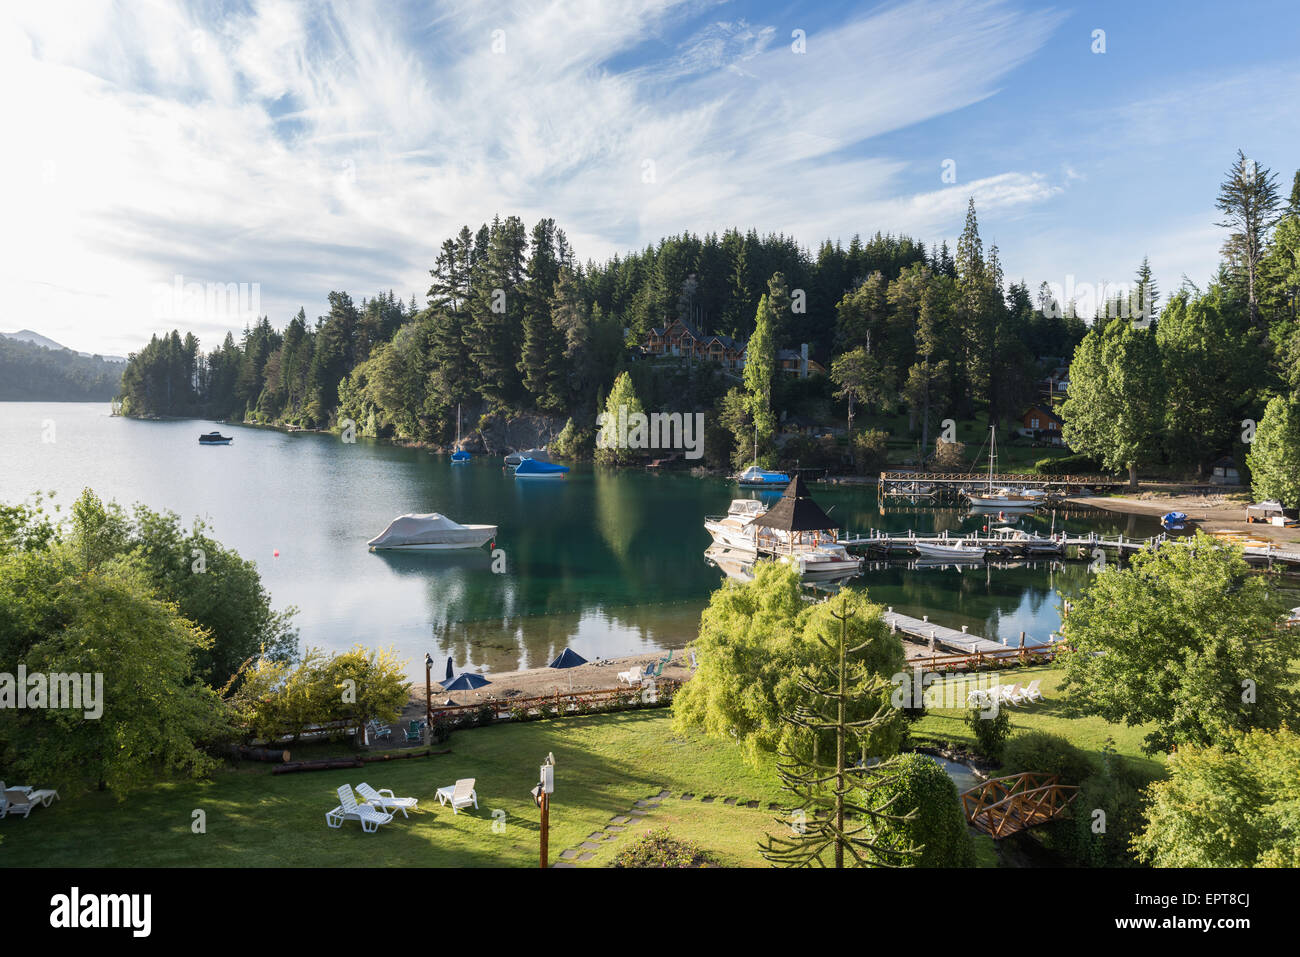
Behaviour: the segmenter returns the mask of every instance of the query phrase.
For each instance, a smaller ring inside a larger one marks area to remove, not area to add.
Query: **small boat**
[[[1032,554],[1041,554],[1058,553],[1062,551],[1061,543],[1049,537],[1042,536],[1017,528],[1002,526],[991,529],[992,533],[1010,545],[1016,546],[1023,549]]]
[[[739,499],[732,501],[726,515],[705,517],[704,527],[711,535],[716,545],[750,551],[756,551],[756,531],[751,525],[752,521],[766,513],[767,507],[761,502],[755,499]]]
[[[457,436],[455,450],[450,457],[453,464],[461,464],[468,463],[471,458],[471,454],[461,448],[461,407],[458,403],[457,432]]]
[[[962,542],[958,542],[951,545],[941,545],[917,541],[912,543],[919,555],[924,558],[940,558],[952,561],[979,561],[984,559],[986,550],[981,547]]]
[[[568,466],[543,461],[528,457],[524,457],[514,472],[516,478],[562,478],[569,470]]]
[[[1181,532],[1186,530],[1187,518],[1186,513],[1172,511],[1162,516],[1160,521],[1164,529],[1169,532]]]
[[[478,548],[494,539],[499,527],[495,525],[462,525],[437,512],[424,514],[407,514],[394,519],[384,531],[366,544],[372,550],[386,550],[419,551]]]
[[[228,445],[233,441],[233,437],[224,436],[217,432],[210,432],[212,433],[201,434],[198,442],[202,445]]]
[[[787,473],[763,470],[755,464],[736,477],[741,488],[778,489],[785,489],[790,483],[790,477]]]
[[[860,572],[863,562],[861,558],[851,555],[843,545],[836,543],[821,544],[808,550],[782,556],[780,560],[798,568],[802,581],[828,581],[855,576]]]
[[[510,467],[514,468],[520,465],[524,458],[531,458],[540,462],[550,462],[546,448],[532,448],[522,452],[514,452],[505,456],[504,460],[504,464]]]

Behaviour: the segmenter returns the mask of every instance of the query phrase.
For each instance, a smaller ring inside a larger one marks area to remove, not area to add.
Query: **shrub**
[[[852,452],[855,465],[859,475],[880,470],[887,464],[887,444],[889,436],[887,432],[876,429],[868,429],[857,433],[852,439]]]
[[[475,726],[484,726],[493,724],[496,719],[496,709],[494,705],[484,704],[477,709],[473,714],[473,722]]]
[[[1138,864],[1131,846],[1132,840],[1142,829],[1145,822],[1144,799],[1137,783],[1115,762],[1107,760],[1103,769],[1085,780],[1067,815],[1050,823],[1043,831],[1044,844],[1062,855],[1073,865],[1091,867],[1132,867]]]
[[[442,743],[449,739],[452,729],[451,720],[449,716],[440,714],[434,717],[431,727],[431,741],[434,743]]]
[[[614,861],[614,866],[620,868],[682,868],[715,866],[710,856],[694,842],[674,838],[668,829],[662,827],[649,830],[633,844],[618,853]]]
[[[1001,759],[1002,750],[1010,730],[1009,716],[1006,709],[999,707],[995,716],[984,717],[980,708],[969,709],[966,722],[975,734],[978,751],[990,760],[997,761]]]
[[[955,784],[939,763],[922,754],[913,753],[899,756],[882,766],[882,773],[888,777],[871,794],[872,807],[882,808],[892,800],[885,813],[901,817],[912,814],[911,820],[884,822],[875,826],[875,842],[895,851],[913,847],[919,849],[921,854],[908,860],[908,867],[972,867],[975,863],[974,845],[964,817]]]
[[[1058,775],[1062,784],[1079,785],[1092,775],[1094,767],[1086,755],[1062,736],[1040,731],[1030,731],[1018,734],[1006,741],[1002,750],[1003,773],[1037,772]]]
[[[561,431],[550,443],[548,447],[554,457],[568,459],[582,459],[590,456],[594,442],[594,432],[590,429],[583,429],[576,426],[573,418],[569,418]]]
[[[1099,473],[1104,471],[1097,460],[1087,455],[1081,454],[1073,454],[1065,456],[1046,458],[1037,461],[1033,470],[1039,474],[1054,475]]]

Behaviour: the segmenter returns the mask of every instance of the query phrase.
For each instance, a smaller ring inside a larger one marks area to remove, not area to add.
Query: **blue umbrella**
[[[491,683],[488,679],[478,674],[470,672],[464,672],[453,680],[443,682],[442,687],[447,691],[465,691],[477,689]]]
[[[557,658],[548,665],[548,667],[558,669],[570,669],[587,663],[587,660],[583,658],[575,652],[567,647]],[[570,690],[572,690],[572,677],[570,674]]]

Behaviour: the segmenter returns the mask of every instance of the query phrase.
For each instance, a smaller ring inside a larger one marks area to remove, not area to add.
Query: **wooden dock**
[[[879,476],[878,487],[880,501],[893,497],[906,498],[956,499],[965,491],[981,491],[991,487],[1015,487],[1040,490],[1062,496],[1089,490],[1117,488],[1126,484],[1125,480],[1111,476],[1086,474],[1053,476],[1028,473],[964,473],[909,471],[882,471]]]
[[[970,655],[980,652],[1002,652],[1007,650],[1006,645],[968,633],[965,629],[957,630],[927,621],[929,616],[919,619],[897,613],[890,607],[885,613],[883,617],[893,630],[917,638],[927,644],[931,639],[937,645]]]

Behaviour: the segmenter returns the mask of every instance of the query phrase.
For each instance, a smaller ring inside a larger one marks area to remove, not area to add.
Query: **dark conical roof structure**
[[[838,527],[811,498],[806,485],[797,473],[776,505],[750,524],[790,532],[833,530]]]

